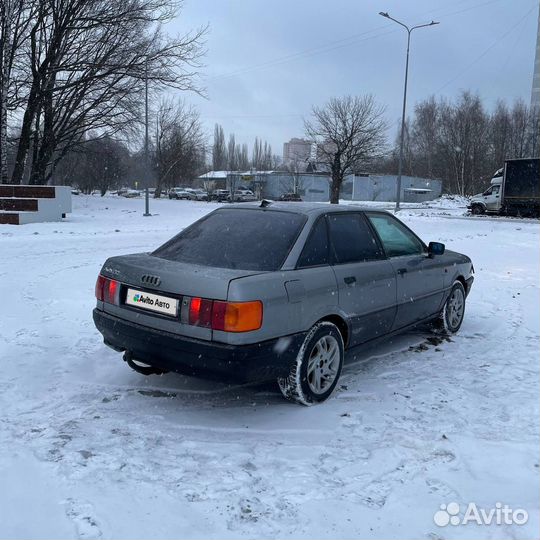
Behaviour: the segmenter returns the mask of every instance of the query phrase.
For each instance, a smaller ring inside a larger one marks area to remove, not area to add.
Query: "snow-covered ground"
[[[207,203],[161,200],[151,202],[152,217],[143,217],[143,200],[111,197],[74,196],[74,211],[64,223],[0,226],[0,538],[8,538],[474,538],[537,538],[539,527],[539,254],[539,222],[484,218],[463,218],[464,208],[451,202],[405,208],[401,217],[425,239],[445,242],[447,247],[471,255],[477,276],[460,334],[440,343],[427,333],[409,333],[386,344],[350,353],[338,392],[325,404],[308,408],[286,403],[273,385],[232,387],[171,374],[146,378],[128,369],[118,354],[104,346],[91,320],[95,279],[103,261],[110,255],[150,250],[217,205]],[[450,501],[490,510],[498,503],[529,512],[526,525],[435,525],[433,514]]]

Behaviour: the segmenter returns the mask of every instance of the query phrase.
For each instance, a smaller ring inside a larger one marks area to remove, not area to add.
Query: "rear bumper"
[[[154,329],[124,320],[94,308],[93,315],[94,323],[103,336],[105,344],[118,351],[129,351],[133,358],[157,368],[204,378],[240,382],[251,382],[271,380],[288,374],[302,344],[306,334],[301,333],[251,345],[232,345],[193,339]]]

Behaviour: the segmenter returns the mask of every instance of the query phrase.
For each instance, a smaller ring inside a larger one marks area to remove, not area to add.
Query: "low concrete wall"
[[[391,202],[395,201],[396,197],[397,175],[371,175],[361,176],[351,175],[346,178],[342,191],[342,198],[361,201],[376,201]],[[402,176],[401,189],[401,200],[404,202],[419,202],[432,200],[441,196],[442,192],[442,181],[435,179],[429,179],[418,177]],[[415,190],[422,189],[424,193]]]

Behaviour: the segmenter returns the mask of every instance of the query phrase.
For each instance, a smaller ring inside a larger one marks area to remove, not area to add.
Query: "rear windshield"
[[[153,252],[154,256],[170,260],[220,268],[266,271],[277,271],[284,262],[305,221],[305,216],[296,213],[254,209],[224,209],[219,210],[196,222]]]

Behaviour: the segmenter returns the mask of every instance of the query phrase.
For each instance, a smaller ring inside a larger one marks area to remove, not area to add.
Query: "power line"
[[[302,117],[304,115],[296,113],[283,114],[279,114],[266,115],[262,114],[246,115],[203,115],[202,118],[211,119],[232,119],[237,118],[254,119],[279,118]]]
[[[519,26],[529,15],[536,7],[536,4],[526,12],[524,16],[519,19],[516,24],[515,24],[490,45],[477,57],[471,62],[462,70],[456,75],[439,88],[437,89],[435,93],[439,93],[440,92],[449,85],[458,79],[467,71],[481,59],[492,49],[498,44],[507,36]]]
[[[393,27],[392,24],[384,25],[356,34],[351,35],[328,43],[327,44],[303,50],[257,64],[224,74],[207,77],[207,81],[213,81],[226,79],[249,73],[257,70],[269,68],[302,58],[309,57],[352,45],[363,41],[367,41],[373,39],[396,32],[399,29],[393,29],[389,31],[369,36],[369,34]],[[495,3],[502,0],[489,0],[484,2],[455,11],[445,12],[446,7],[431,11],[430,13],[440,16],[448,17],[456,15]],[[462,0],[458,5],[470,1],[468,0]],[[368,36],[361,39],[364,36]]]
[[[324,45],[308,49],[270,60],[260,64],[256,64],[242,69],[225,74],[213,76],[208,78],[210,80],[218,80],[232,77],[263,68],[270,67],[306,56],[311,56],[353,44],[357,42],[361,37],[379,30],[391,27],[393,25],[385,25],[357,34],[353,35],[330,42]],[[382,34],[371,36],[360,41],[377,37],[390,33],[386,32]]]

